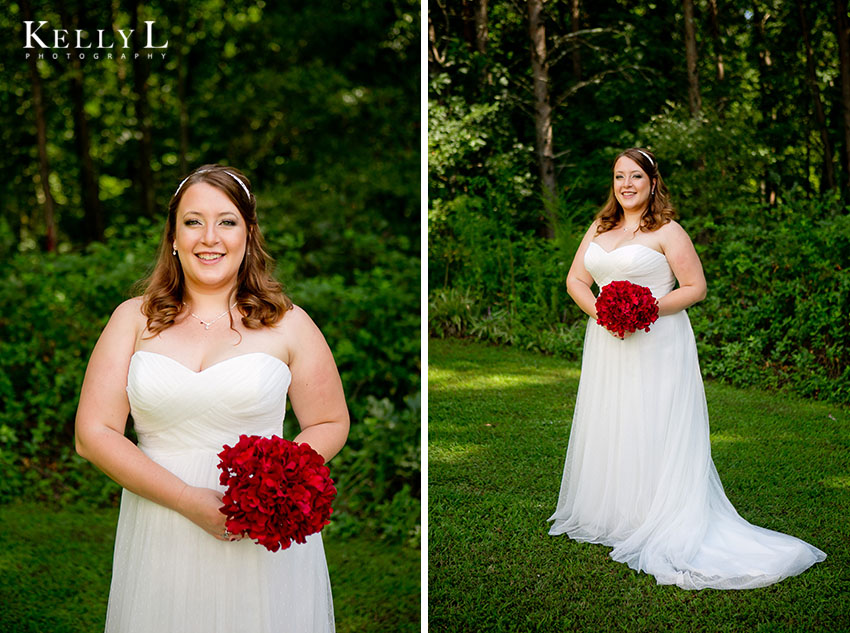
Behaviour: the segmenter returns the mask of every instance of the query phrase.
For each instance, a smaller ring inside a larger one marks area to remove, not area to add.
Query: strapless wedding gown
[[[246,538],[237,542],[219,541],[179,514],[124,489],[117,530],[106,627],[107,633],[326,633],[334,630],[332,599],[321,534],[309,536],[305,544],[292,544],[289,549],[272,552]],[[127,390],[140,450],[188,484],[220,490],[217,454],[225,444],[234,445],[240,435],[281,435],[290,370],[281,360],[264,353],[249,353],[226,360],[197,373],[167,356],[138,350],[130,361]]]
[[[766,586],[803,571],[826,558],[825,553],[799,539],[752,525],[740,517],[726,496],[711,457],[707,409],[693,333],[686,312],[658,318],[649,332],[639,331],[624,340],[617,339],[590,318],[586,330],[580,380],[559,499],[549,534],[566,534],[575,540],[612,546],[611,558],[654,576],[659,584],[673,584],[685,589],[744,589]],[[662,297],[673,289],[675,279],[664,254],[636,243],[608,252],[594,242],[587,248],[584,264],[600,288],[613,280],[626,280],[649,287],[655,297]]]

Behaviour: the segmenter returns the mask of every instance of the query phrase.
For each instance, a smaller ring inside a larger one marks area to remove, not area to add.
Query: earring
[[[172,255],[176,256],[177,254],[176,245],[173,245]]]

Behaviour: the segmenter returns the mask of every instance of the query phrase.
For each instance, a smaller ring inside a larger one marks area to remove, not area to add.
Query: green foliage
[[[673,202],[702,259],[709,286],[708,299],[690,310],[705,373],[735,384],[787,389],[811,397],[850,403],[847,270],[850,264],[842,236],[847,234],[846,191],[824,192],[824,161],[837,164],[836,175],[846,183],[841,127],[835,16],[823,6],[805,8],[815,57],[815,82],[826,116],[824,132],[833,150],[826,156],[820,122],[814,117],[798,8],[792,4],[698,15],[695,21],[700,49],[697,62],[702,105],[697,113],[689,106],[682,5],[639,2],[625,6],[612,0],[600,0],[580,13],[577,37],[567,3],[550,3],[544,6],[553,146],[559,195],[554,240],[543,240],[543,206],[538,175],[527,18],[519,5],[488,5],[488,38],[484,53],[477,45],[464,4],[452,0],[429,10],[437,55],[430,65],[429,106],[429,333],[435,337],[465,337],[577,358],[580,352],[586,318],[564,292],[563,284],[578,243],[611,188],[611,160],[625,147],[641,145],[654,150]]]
[[[367,398],[365,416],[353,427],[346,445],[338,458],[344,465],[344,469],[335,472],[338,487],[347,494],[336,504],[334,518],[329,528],[333,533],[365,530],[371,533],[381,533],[391,540],[417,547],[419,543],[420,489],[420,467],[421,455],[419,445],[420,398],[418,394],[407,399],[402,410],[397,410],[388,399]],[[352,517],[360,517],[356,523]],[[343,515],[340,519],[337,512]]]
[[[474,310],[475,300],[469,290],[463,290],[455,288],[442,288],[433,292],[428,305],[428,317],[429,335],[441,338],[453,336],[462,336],[468,332],[471,322],[478,313]]]
[[[345,481],[350,463],[375,462],[374,474],[387,480],[379,487],[362,486],[368,497],[348,505],[343,491],[337,519],[358,531],[366,517],[381,517],[368,528],[398,540],[406,540],[418,520],[418,469],[389,467],[418,448],[418,420],[406,413],[420,389],[419,265],[419,5],[411,0],[343,4],[320,0],[304,5],[189,0],[184,3],[145,3],[141,19],[155,20],[157,37],[170,40],[165,59],[157,55],[141,68],[130,59],[87,59],[78,72],[64,54],[37,61],[43,94],[50,190],[54,198],[59,254],[42,255],[46,227],[36,139],[34,87],[21,44],[23,28],[20,4],[12,1],[0,17],[5,42],[0,48],[0,135],[5,148],[0,165],[9,176],[0,183],[0,257],[7,275],[0,281],[0,354],[0,465],[8,475],[0,485],[0,503],[15,498],[114,503],[118,488],[73,453],[73,425],[78,393],[90,350],[109,315],[151,264],[168,200],[187,170],[209,161],[236,165],[249,176],[257,194],[260,222],[284,288],[323,330],[338,363],[352,416],[351,449],[332,462],[333,476]],[[71,20],[93,35],[97,28],[129,28],[128,6],[83,3],[67,7],[50,0],[34,6],[35,18],[57,28]],[[82,194],[83,165],[90,157],[96,166],[99,199],[106,227],[106,242],[86,247],[93,234]],[[404,442],[386,442],[383,454],[372,454],[363,419],[373,419],[378,435],[395,415],[406,419]],[[150,132],[152,191],[143,191],[140,141]],[[156,219],[139,218],[146,194],[153,196]],[[372,414],[372,399],[385,400],[392,413]],[[88,136],[75,124],[74,109],[85,111]],[[141,87],[145,85],[149,116],[143,117]]]
[[[837,210],[835,198],[829,197],[819,201],[800,199],[771,210],[752,208],[739,210],[742,217],[762,217],[758,223],[730,225],[714,228],[711,233],[711,247],[701,248],[710,290],[707,299],[691,312],[704,372],[736,385],[784,386],[804,396],[845,403],[850,402],[850,336],[846,315],[850,313],[850,215]]]
[[[112,309],[131,295],[132,285],[144,275],[158,243],[159,229],[144,221],[112,236],[105,244],[93,243],[84,252],[42,256],[23,252],[6,261],[6,275],[0,282],[0,303],[13,307],[0,315],[0,462],[6,476],[0,484],[0,503],[19,498],[65,503],[80,500],[108,505],[116,503],[119,487],[74,453],[74,421],[79,392],[90,352]],[[353,417],[349,446],[332,462],[333,476],[341,483],[338,516],[349,534],[367,528],[398,542],[411,539],[419,520],[419,408],[418,258],[394,248],[395,242],[372,239],[372,259],[384,263],[368,272],[355,268],[342,275],[299,277],[296,266],[284,257],[278,273],[300,280],[289,284],[289,293],[320,325],[337,360]],[[269,245],[298,247],[305,236],[286,236],[271,229]],[[356,474],[356,479],[349,488],[347,481]]]

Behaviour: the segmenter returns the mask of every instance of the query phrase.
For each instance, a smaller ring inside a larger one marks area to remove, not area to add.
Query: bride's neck
[[[639,225],[643,215],[643,211],[630,212],[623,211],[623,217],[622,222],[624,227],[635,227]]]
[[[213,313],[217,314],[228,310],[233,304],[235,300],[235,292],[231,291],[227,292],[214,292],[206,293],[191,290],[187,288],[184,292],[184,296],[183,301],[195,312],[208,314]]]

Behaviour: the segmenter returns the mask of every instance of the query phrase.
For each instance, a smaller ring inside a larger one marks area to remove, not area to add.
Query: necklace
[[[639,224],[636,224],[632,229],[633,231],[637,229],[639,226]],[[623,230],[624,232],[628,230],[630,228],[628,227],[624,227]]]
[[[205,328],[205,330],[209,330],[212,325],[228,313],[238,304],[234,303],[225,311],[210,321],[208,322],[202,319],[194,313],[190,313],[192,317],[196,318]],[[184,301],[183,305],[187,305]]]

